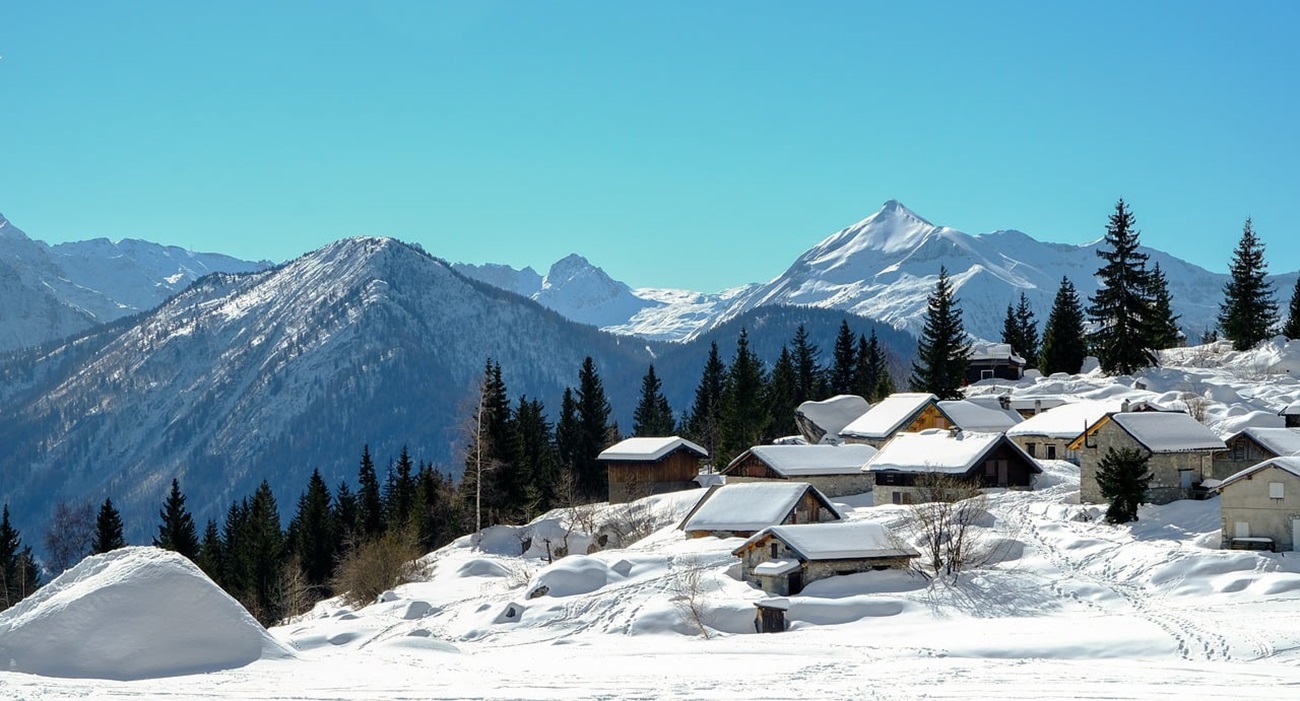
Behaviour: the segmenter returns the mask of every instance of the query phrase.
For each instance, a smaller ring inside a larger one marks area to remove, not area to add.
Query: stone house
[[[768,526],[837,521],[845,517],[820,491],[805,482],[750,482],[709,488],[683,519],[678,528],[684,531],[688,538],[709,537],[749,537]]]
[[[850,423],[867,412],[872,406],[863,398],[856,395],[837,395],[827,399],[818,401],[805,401],[796,408],[795,421],[802,437],[810,444],[837,444],[841,442],[840,431]]]
[[[1070,444],[1070,449],[1077,451],[1080,465],[1080,501],[1086,503],[1104,503],[1097,479],[1098,465],[1110,449],[1134,448],[1147,456],[1149,469],[1153,477],[1148,488],[1148,503],[1163,504],[1204,494],[1198,488],[1211,471],[1214,452],[1226,450],[1224,442],[1207,428],[1186,414],[1178,412],[1121,412],[1108,414],[1090,427]]]
[[[788,596],[798,594],[810,583],[833,576],[888,569],[906,569],[918,552],[877,523],[856,521],[768,527],[753,536],[731,553],[742,560],[742,578],[775,596]]]
[[[698,486],[695,480],[700,471],[701,462],[708,457],[707,451],[695,443],[676,436],[664,437],[637,437],[624,440],[602,451],[597,459],[606,465],[609,485],[608,502],[622,503],[653,494],[692,489]]]
[[[1264,427],[1248,427],[1224,439],[1227,449],[1214,454],[1211,473],[1206,476],[1222,479],[1263,461],[1277,457],[1300,454],[1300,428]]]
[[[1006,435],[1034,459],[1065,460],[1078,464],[1077,451],[1069,449],[1070,444],[1086,430],[1108,414],[1119,410],[1121,405],[1119,401],[1096,401],[1089,400],[1062,405],[1037,413],[1018,424],[1006,430]]]
[[[1034,477],[1042,472],[1038,464],[1003,434],[932,429],[917,433],[903,433],[896,436],[862,468],[873,476],[875,504],[895,503],[900,504],[912,503],[935,475],[947,476],[983,488],[1032,489]]]
[[[1026,363],[1025,358],[1016,354],[1010,344],[997,343],[972,346],[965,377],[968,384],[973,384],[982,380],[997,379],[1016,381],[1022,379]]]
[[[828,497],[865,493],[872,488],[871,476],[861,469],[877,451],[873,446],[859,444],[840,445],[765,445],[753,447],[743,452],[721,471],[728,483],[736,483],[771,480],[794,480],[811,484]]]
[[[935,395],[927,393],[895,393],[882,400],[861,416],[842,429],[839,436],[847,443],[864,443],[879,448],[900,432],[916,432],[933,428],[946,429],[955,426],[955,422],[941,408]]]
[[[1288,456],[1269,459],[1231,475],[1213,488],[1220,494],[1223,548],[1267,549],[1275,551],[1295,551],[1300,548],[1300,456]]]

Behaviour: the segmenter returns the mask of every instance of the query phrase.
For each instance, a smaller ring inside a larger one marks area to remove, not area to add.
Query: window
[[[990,369],[981,369],[980,374],[982,380],[986,379],[990,379],[994,378],[994,370]]]
[[[894,491],[890,494],[892,494],[892,504],[902,504],[902,495],[899,491]]]
[[[1272,499],[1283,499],[1285,495],[1284,492],[1284,483],[1274,482],[1269,483],[1269,497]]]
[[[1053,460],[1057,458],[1057,446],[1053,444],[1046,445],[1047,451],[1047,459]]]
[[[1027,452],[1030,457],[1036,457],[1036,450],[1037,444],[1032,442],[1026,443],[1026,448]]]
[[[774,559],[778,557],[778,545],[775,541],[770,544],[770,556]]]
[[[1245,443],[1239,440],[1232,445],[1232,460],[1237,461],[1242,461],[1246,459]]]

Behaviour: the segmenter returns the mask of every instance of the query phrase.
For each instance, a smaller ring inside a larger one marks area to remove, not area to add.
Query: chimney
[[[1034,411],[1035,415],[1041,413],[1043,409],[1042,404],[1042,399],[1035,399],[1034,404]]]
[[[1130,412],[1130,402],[1128,399],[1124,399],[1121,405],[1121,412]]]

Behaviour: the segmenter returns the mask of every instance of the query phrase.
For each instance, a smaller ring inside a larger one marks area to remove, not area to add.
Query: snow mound
[[[241,605],[225,593],[184,556],[152,547],[131,547],[88,558],[0,616],[0,660],[11,670],[47,676],[131,680],[210,672],[243,666],[263,658],[282,658],[292,656]]]
[[[530,598],[545,595],[556,597],[570,596],[592,592],[602,588],[614,581],[618,581],[625,578],[603,561],[593,557],[575,555],[561,559],[545,568],[538,574],[529,588]]]

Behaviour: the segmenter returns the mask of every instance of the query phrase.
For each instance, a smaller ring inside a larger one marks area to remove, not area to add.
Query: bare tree
[[[671,584],[672,598],[676,611],[706,639],[712,638],[709,629],[705,622],[706,616],[704,592],[704,579],[707,569],[698,558],[688,558],[683,562],[683,566],[675,576]]]
[[[924,566],[932,576],[955,576],[962,571],[989,562],[995,555],[979,535],[978,524],[987,514],[987,497],[977,485],[958,476],[932,472],[919,477],[915,485],[917,490],[910,511],[910,524]]]
[[[52,572],[62,572],[74,565],[90,553],[96,526],[96,516],[94,507],[88,502],[73,504],[61,500],[56,505],[44,538],[49,568]]]

